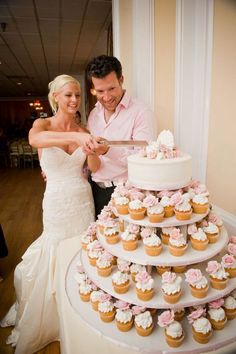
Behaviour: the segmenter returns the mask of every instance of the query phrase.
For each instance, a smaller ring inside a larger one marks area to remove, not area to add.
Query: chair
[[[23,154],[23,158],[24,168],[25,168],[27,163],[29,162],[31,164],[31,168],[35,167],[34,166],[34,160],[37,160],[37,155],[38,157],[37,151],[34,149],[28,144],[22,144]]]
[[[10,144],[10,154],[9,152],[10,158],[10,166],[13,167],[20,167],[21,156],[17,142],[15,142]]]

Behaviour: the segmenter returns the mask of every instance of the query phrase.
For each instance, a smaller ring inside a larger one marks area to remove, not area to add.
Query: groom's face
[[[103,78],[98,78],[92,77],[92,80],[93,84],[96,94],[97,99],[107,111],[114,112],[121,99],[123,95],[123,90],[122,86],[123,82],[123,75],[119,80],[117,77],[115,72],[113,71]]]

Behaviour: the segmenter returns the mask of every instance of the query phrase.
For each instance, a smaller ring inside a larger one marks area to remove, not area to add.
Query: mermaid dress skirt
[[[40,164],[47,177],[47,181],[43,201],[43,231],[41,235],[25,252],[20,263],[16,266],[14,277],[14,284],[16,292],[17,300],[1,322],[1,326],[15,325],[14,329],[6,342],[15,346],[15,354],[31,354],[39,350],[52,341],[59,339],[59,322],[56,303],[56,295],[54,289],[54,278],[57,247],[60,241],[72,237],[78,237],[78,248],[80,243],[80,236],[94,219],[94,205],[90,186],[83,174],[83,166],[86,157],[80,148],[76,149],[71,156],[58,147],[43,148]]]

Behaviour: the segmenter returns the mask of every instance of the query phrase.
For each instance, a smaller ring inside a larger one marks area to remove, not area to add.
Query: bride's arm
[[[32,127],[29,132],[29,142],[33,147],[40,148],[55,146],[59,147],[67,145],[71,143],[75,143],[78,145],[91,144],[93,139],[89,133],[83,132],[63,132],[51,131],[49,130],[50,124],[50,120],[41,119],[37,119],[34,123]]]

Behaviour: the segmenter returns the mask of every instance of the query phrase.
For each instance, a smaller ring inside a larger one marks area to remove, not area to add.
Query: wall
[[[220,207],[233,214],[236,215],[236,189],[235,185],[236,177],[236,141],[235,137],[236,129],[236,65],[236,48],[235,44],[236,24],[236,2],[232,0],[215,0],[214,11],[214,28],[213,51],[212,74],[212,89],[210,110],[209,133],[207,180],[207,185],[211,193],[211,200]]]

